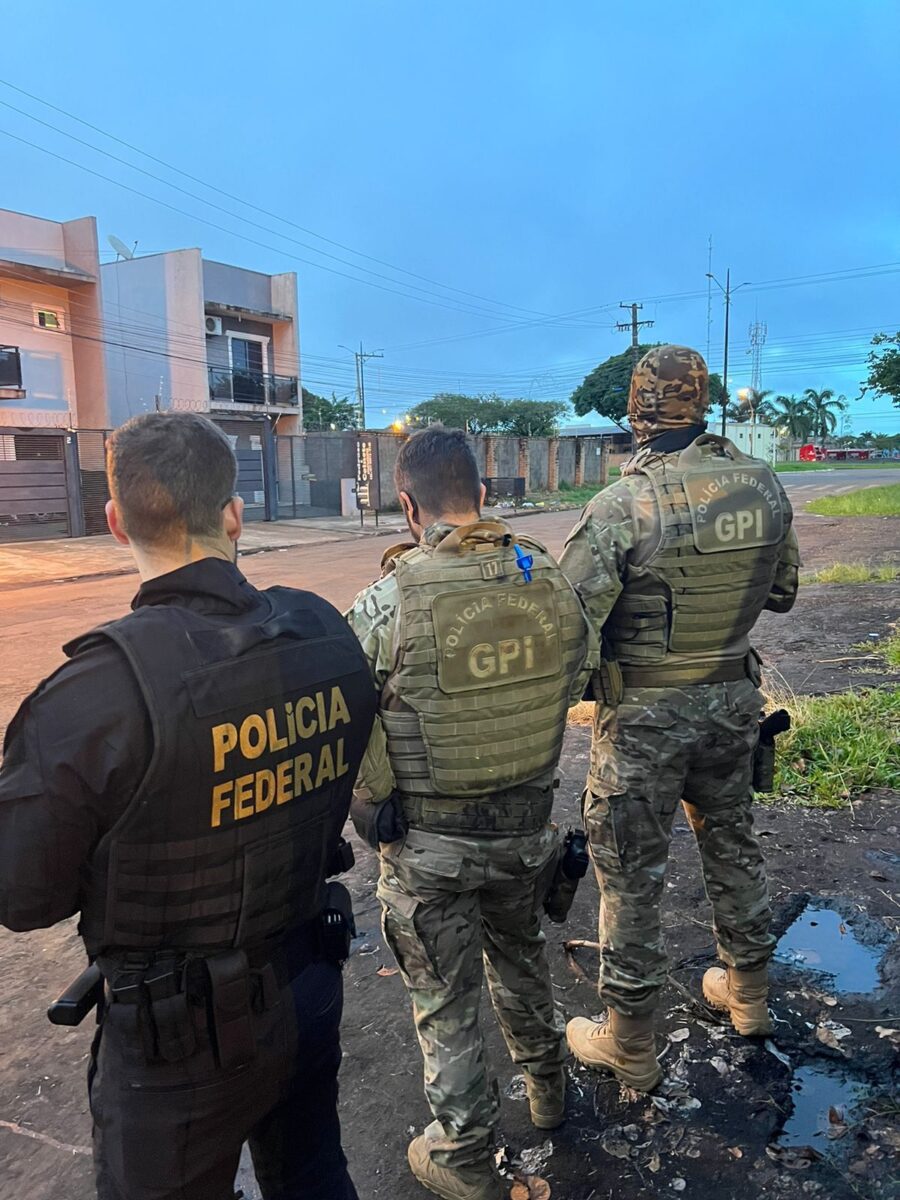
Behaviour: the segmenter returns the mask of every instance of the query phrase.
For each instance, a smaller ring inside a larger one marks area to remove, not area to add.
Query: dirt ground
[[[501,1136],[507,1159],[538,1172],[559,1200],[621,1200],[681,1192],[706,1200],[715,1195],[741,1200],[760,1196],[879,1200],[898,1195],[897,1059],[900,1040],[900,839],[896,795],[860,798],[849,810],[829,813],[776,805],[760,807],[757,826],[767,848],[779,935],[805,911],[828,906],[843,931],[826,955],[839,954],[855,939],[879,966],[863,989],[854,975],[843,990],[796,958],[775,964],[773,998],[777,1034],[768,1045],[739,1039],[699,1002],[702,971],[715,960],[708,913],[689,827],[682,821],[675,830],[664,918],[672,967],[658,1022],[668,1080],[652,1099],[626,1093],[613,1082],[578,1067],[571,1071],[571,1117],[560,1130],[542,1135],[529,1124],[524,1095],[490,1014],[484,1013],[490,1052],[504,1095]],[[84,965],[72,922],[15,938],[0,930],[3,995],[0,1001],[0,1200],[88,1200],[93,1194],[85,1074],[91,1028],[54,1029],[45,1020],[45,1006]],[[350,877],[360,934],[346,973],[342,1107],[347,1152],[361,1198],[411,1200],[424,1194],[408,1173],[406,1142],[429,1121],[421,1090],[421,1064],[401,978],[376,973],[393,962],[381,938],[374,892],[376,858],[356,841],[358,863]],[[806,586],[788,618],[763,617],[756,640],[766,659],[798,691],[826,692],[889,681],[851,648],[872,633],[884,634],[900,610],[897,585],[845,586]],[[9,718],[19,697],[59,661],[58,643],[89,623],[122,612],[134,581],[112,580],[15,592],[0,598],[6,616],[0,635],[0,723]],[[547,926],[554,985],[562,1017],[597,1013],[596,956],[589,948],[565,954],[564,939],[596,939],[597,888],[590,878],[584,881],[566,927]],[[807,568],[838,562],[900,560],[900,520],[833,521],[799,514],[798,523]],[[369,545],[366,560],[322,558],[320,585],[300,551],[256,556],[245,563],[251,578],[264,585],[276,580],[317,587],[341,605],[371,576],[376,547]],[[574,825],[587,761],[589,730],[573,726],[567,735],[556,819]],[[785,1144],[808,1095],[832,1118],[817,1132],[815,1114],[805,1133],[811,1152]],[[571,513],[534,518],[535,532],[557,550],[571,523]],[[258,1195],[250,1173],[242,1171],[239,1182],[248,1199]]]
[[[894,799],[873,796],[838,814],[773,806],[760,809],[758,827],[767,850],[779,934],[793,921],[810,897],[839,910],[847,927],[881,959],[878,986],[866,995],[838,992],[816,972],[781,963],[774,968],[773,1008],[779,1024],[771,1047],[737,1037],[699,1002],[702,971],[715,960],[708,913],[689,827],[683,821],[676,826],[664,918],[673,978],[664,993],[659,1024],[667,1081],[653,1099],[627,1093],[612,1081],[578,1067],[571,1070],[571,1117],[560,1130],[544,1135],[529,1125],[522,1089],[489,1012],[484,1014],[491,1060],[504,1092],[501,1139],[509,1158],[536,1167],[559,1200],[626,1200],[684,1190],[686,1195],[752,1200],[762,1194],[792,1199],[818,1194],[837,1200],[891,1197],[900,1130],[895,1094],[900,995],[898,810]],[[0,1030],[5,1059],[0,1081],[0,1198],[13,1200],[88,1200],[93,1195],[84,1076],[91,1029],[53,1029],[44,1018],[45,1003],[80,969],[82,958],[73,925],[3,941],[4,1000]],[[347,968],[342,1099],[345,1145],[361,1197],[413,1200],[423,1194],[405,1167],[405,1144],[429,1120],[421,1090],[421,1064],[401,978],[377,973],[393,961],[381,938],[374,894],[376,857],[356,841],[358,863],[349,879],[360,929],[355,951]],[[566,956],[564,938],[596,939],[597,891],[590,877],[583,883],[566,927],[548,926],[553,982],[562,1017],[597,1013],[595,952],[583,949]],[[812,1154],[778,1147],[778,1137],[792,1107],[792,1083],[811,1067],[826,1070],[824,1104],[835,1106],[837,1138],[811,1133]],[[589,730],[573,726],[567,740],[558,818],[574,824],[589,744]],[[863,1090],[859,1105],[843,1105],[842,1081],[848,1076]],[[249,1171],[240,1180],[248,1199],[258,1195]],[[831,1030],[831,1021],[841,1039],[825,1045]]]

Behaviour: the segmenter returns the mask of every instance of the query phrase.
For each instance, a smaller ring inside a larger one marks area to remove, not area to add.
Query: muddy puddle
[[[841,1067],[823,1062],[798,1068],[794,1073],[791,1089],[792,1109],[777,1140],[781,1147],[811,1147],[821,1153],[828,1153],[829,1147],[845,1133],[847,1125],[851,1124],[860,1105],[871,1092],[866,1083]]]
[[[858,937],[842,915],[833,909],[808,905],[786,931],[779,942],[775,957],[780,962],[828,977],[829,985],[839,992],[861,994],[872,992],[881,985],[877,967],[883,955],[883,949],[866,945]]]

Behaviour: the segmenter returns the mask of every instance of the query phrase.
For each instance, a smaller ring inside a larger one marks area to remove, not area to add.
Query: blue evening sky
[[[381,424],[439,389],[565,399],[590,367],[628,344],[614,328],[620,301],[642,300],[653,338],[707,347],[707,242],[712,235],[714,273],[748,285],[734,297],[730,375],[732,388],[749,383],[748,326],[756,318],[767,325],[761,384],[782,393],[829,387],[856,398],[871,332],[900,329],[900,154],[898,150],[900,7],[895,0],[764,0],[746,3],[457,0],[191,2],[39,4],[8,0],[3,13],[3,79],[203,181],[195,183],[2,85],[0,99],[201,197],[195,199],[1,105],[0,128],[137,189],[138,195],[1,134],[2,206],[60,220],[95,213],[102,233],[138,242],[138,254],[198,244],[208,257],[266,271],[298,270],[304,385],[319,392],[351,390],[353,363],[340,343],[385,350],[366,375],[371,424]],[[852,429],[900,430],[900,413],[884,398],[853,404]],[[712,307],[711,368],[722,370],[722,303],[716,291]]]

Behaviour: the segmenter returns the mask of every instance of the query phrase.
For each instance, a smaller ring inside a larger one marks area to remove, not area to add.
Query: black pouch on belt
[[[248,1064],[255,1058],[257,1048],[253,1025],[250,969],[246,954],[240,949],[212,956],[206,960],[210,989],[210,1002],[215,1039],[220,1067],[227,1070]]]
[[[150,1013],[154,1028],[158,1055],[166,1062],[178,1062],[193,1054],[197,1045],[196,1033],[186,992],[184,988],[184,967],[173,969],[171,964],[165,968],[149,968],[144,977],[143,986],[149,999]]]

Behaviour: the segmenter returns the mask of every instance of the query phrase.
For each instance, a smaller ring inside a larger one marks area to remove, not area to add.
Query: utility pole
[[[708,278],[714,282],[724,294],[725,302],[724,345],[723,378],[723,390],[721,420],[721,435],[725,436],[726,429],[728,394],[728,365],[729,343],[729,323],[731,298],[734,292],[747,285],[749,281],[742,283],[732,290],[730,283],[730,267],[726,273],[726,283],[724,288],[712,273],[708,273]]]
[[[621,301],[619,307],[631,311],[631,321],[623,323],[617,323],[616,328],[620,331],[631,331],[632,337],[632,373],[637,364],[639,347],[639,328],[644,327],[651,327],[654,323],[652,319],[638,320],[638,313],[642,308],[642,304],[638,303],[627,304]]]
[[[362,341],[360,342],[358,351],[352,350],[348,347],[343,345],[338,346],[354,355],[356,371],[356,382],[357,402],[359,417],[359,428],[364,430],[366,426],[364,365],[367,359],[384,358],[383,352],[379,350],[372,352],[364,352]]]
[[[706,358],[707,364],[709,363],[711,343],[712,313],[712,235],[710,234],[708,242],[708,268],[707,275],[708,283],[707,306],[707,325]]]

